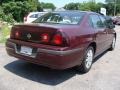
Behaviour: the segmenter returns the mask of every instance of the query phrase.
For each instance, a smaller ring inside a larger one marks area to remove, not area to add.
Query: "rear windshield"
[[[78,14],[78,12],[74,13],[75,12],[71,13],[67,12],[69,13],[48,13],[39,18],[32,23],[45,23],[58,24],[76,24],[80,23],[82,19],[85,14],[85,13],[80,12],[82,13],[79,12]]]

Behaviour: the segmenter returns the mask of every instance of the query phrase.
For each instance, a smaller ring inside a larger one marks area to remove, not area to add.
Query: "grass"
[[[10,27],[9,29],[8,25],[3,25],[0,30],[0,43],[5,43],[7,39],[10,34]]]

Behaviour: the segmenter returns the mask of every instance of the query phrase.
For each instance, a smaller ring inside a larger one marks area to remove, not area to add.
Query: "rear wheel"
[[[109,48],[110,51],[114,50],[116,41],[116,38],[114,36],[110,49]]]
[[[77,67],[77,70],[81,71],[79,72],[87,73],[90,69],[92,65],[93,61],[94,53],[94,48],[90,46],[89,48],[88,46],[88,50],[87,48],[83,61],[81,65]]]

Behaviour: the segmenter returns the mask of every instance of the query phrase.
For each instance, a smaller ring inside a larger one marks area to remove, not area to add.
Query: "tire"
[[[89,46],[86,51],[85,54],[84,59],[83,57],[83,61],[81,65],[77,67],[77,69],[79,72],[86,73],[91,69],[93,63],[94,53],[94,48],[91,46]]]
[[[115,47],[116,40],[115,35],[112,41],[112,43],[109,49],[111,51],[112,51],[116,48]]]

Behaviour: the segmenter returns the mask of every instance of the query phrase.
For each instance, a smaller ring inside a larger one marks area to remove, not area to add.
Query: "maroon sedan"
[[[108,49],[113,50],[115,46],[116,37],[116,33],[114,30],[114,26],[110,21],[108,18],[97,13],[92,12],[76,11],[61,11],[57,12],[52,12],[44,15],[36,20],[31,24],[26,24],[14,25],[12,28],[10,38],[7,40],[6,45],[6,49],[8,54],[10,55],[26,61],[44,66],[54,69],[65,69],[77,66],[77,69],[84,72],[84,73],[89,71],[92,65],[94,58],[96,57]]]

